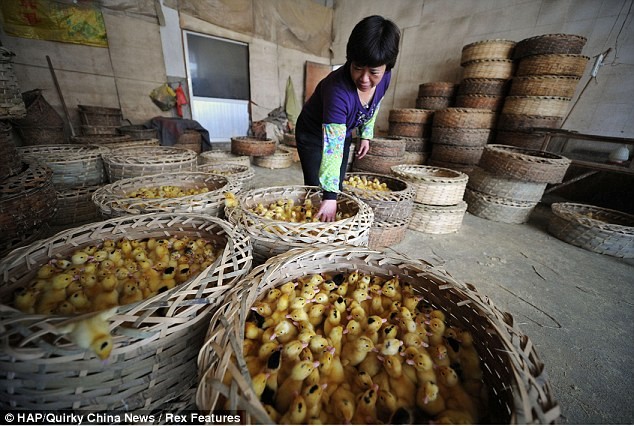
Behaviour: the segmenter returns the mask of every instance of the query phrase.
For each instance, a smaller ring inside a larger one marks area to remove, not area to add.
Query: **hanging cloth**
[[[188,102],[181,84],[180,82],[179,85],[175,90],[176,102],[177,115],[182,118],[183,116],[182,106],[187,104]]]
[[[287,118],[289,122],[289,130],[294,131],[295,125],[300,112],[301,112],[301,107],[297,99],[291,77],[289,76],[287,81],[286,90],[285,111]]]

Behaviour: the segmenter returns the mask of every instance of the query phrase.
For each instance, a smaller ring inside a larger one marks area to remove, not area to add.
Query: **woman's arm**
[[[379,102],[371,118],[359,127],[360,133],[360,145],[357,150],[357,158],[363,158],[367,153],[369,149],[369,142],[374,136],[374,131],[375,121],[379,111],[381,103]]]
[[[336,212],[336,198],[340,188],[341,170],[346,132],[346,124],[339,124],[331,123],[322,125],[323,145],[322,159],[319,171],[320,186],[324,190],[323,201],[317,216],[323,221],[334,221]]]

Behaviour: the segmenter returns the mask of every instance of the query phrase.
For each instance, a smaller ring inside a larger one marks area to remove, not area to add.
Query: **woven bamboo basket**
[[[93,222],[98,220],[98,213],[97,208],[92,199],[94,192],[102,186],[97,184],[96,186],[73,188],[69,188],[56,191],[57,199],[57,210],[49,224],[58,226],[80,224],[88,222]]]
[[[14,53],[5,48],[0,46],[0,76],[4,86],[2,91],[0,91],[0,120],[23,118],[26,116],[26,108],[22,97],[20,88],[17,77],[13,69],[12,60]]]
[[[295,134],[289,133],[284,133],[283,138],[283,143],[288,146],[295,147],[297,146]]]
[[[439,110],[447,108],[452,106],[455,97],[441,97],[439,96],[435,97],[427,96],[417,97],[415,104],[417,109],[432,110]]]
[[[559,128],[563,118],[556,116],[533,115],[517,114],[509,114],[503,113],[499,115],[497,126],[499,130],[529,132],[534,128]]]
[[[159,139],[158,129],[151,128],[147,128],[143,125],[128,125],[126,126],[121,126],[118,128],[118,132],[125,135],[128,135],[134,139]]]
[[[429,157],[429,152],[405,152],[403,157],[402,164],[421,165],[425,165]]]
[[[200,154],[202,150],[202,135],[198,131],[194,130],[187,130],[182,133],[177,140],[176,144],[174,146],[178,148],[188,149],[193,151],[197,154]]]
[[[2,243],[0,243],[0,256],[4,255],[9,250],[28,241],[38,234],[41,227],[48,222],[55,212],[57,204],[57,200],[52,182],[53,172],[43,164],[27,160],[22,172],[14,176],[0,181],[0,235],[2,235]]]
[[[538,96],[572,98],[580,79],[579,77],[563,76],[541,75],[539,76],[533,76],[513,77],[511,87],[509,93],[510,96]]]
[[[475,191],[495,197],[512,199],[517,201],[536,202],[540,201],[547,185],[547,183],[521,181],[502,177],[494,175],[476,166],[473,171],[469,173],[469,181],[466,187]]]
[[[295,147],[288,146],[284,146],[284,150],[288,151],[291,155],[292,162],[297,163],[295,162],[300,162],[300,158],[299,156],[298,149]],[[354,151],[352,147],[350,153],[353,153]],[[353,154],[349,155],[352,156],[352,155]]]
[[[304,200],[310,199],[315,207],[321,203],[321,191],[318,187],[302,186],[286,186],[255,189],[238,195],[238,207],[225,209],[228,220],[250,238],[253,246],[253,257],[256,264],[263,263],[269,258],[295,248],[342,244],[357,246],[367,246],[370,228],[374,220],[372,209],[362,201],[348,194],[340,193],[337,202],[337,210],[351,215],[351,217],[332,222],[295,223],[264,218],[250,211],[260,203],[267,205],[282,199],[294,200],[295,205],[303,204]]]
[[[390,110],[388,120],[389,122],[402,123],[414,123],[431,124],[435,112],[428,110],[412,108],[405,108],[403,109],[394,109]]]
[[[416,193],[415,189],[405,181],[391,176],[369,173],[347,173],[346,179],[354,176],[371,180],[378,179],[380,183],[385,183],[390,191],[380,191],[356,188],[344,183],[344,192],[356,197],[368,205],[373,211],[375,221],[395,221],[409,219],[411,216],[414,200]]]
[[[527,115],[556,117],[564,117],[569,109],[571,98],[553,97],[523,96],[506,96],[502,112],[506,114]]]
[[[22,141],[23,146],[58,144],[65,144],[69,142],[64,131],[64,125],[54,126],[44,126],[40,125],[30,126],[23,126],[15,125],[15,129]]]
[[[553,203],[551,207],[553,215],[549,222],[548,231],[559,239],[568,243],[594,252],[622,258],[634,258],[634,216],[623,212],[590,205],[574,203]]]
[[[520,61],[516,71],[516,76],[520,77],[525,76],[555,75],[560,76],[570,76],[579,78],[583,76],[586,66],[590,58],[588,56],[565,54],[545,54],[543,55],[536,55],[522,58]]]
[[[63,127],[64,123],[63,119],[57,112],[46,100],[42,94],[42,89],[35,89],[29,91],[23,92],[21,96],[24,102],[26,109],[26,117],[12,120],[15,126],[24,127],[38,127],[42,126],[49,127]],[[2,81],[0,77],[0,84]]]
[[[83,135],[81,136],[77,136],[71,137],[71,142],[75,144],[105,145],[116,144],[133,140],[130,135],[91,135],[89,136]]]
[[[101,147],[104,152],[109,152],[121,148],[134,148],[150,146],[159,146],[159,140],[154,138],[150,139],[128,139],[121,142],[114,142],[103,144],[95,144]]]
[[[118,180],[117,182],[103,186],[94,193],[92,199],[104,219],[118,216],[162,212],[177,212],[198,213],[213,216],[223,217],[224,211],[224,192],[238,193],[241,189],[240,182],[225,176],[201,172],[173,172]],[[127,194],[143,188],[156,188],[161,186],[175,186],[183,188],[206,188],[207,192],[199,194],[173,198],[149,198],[131,197]]]
[[[292,154],[285,149],[280,147],[271,155],[254,157],[253,162],[256,166],[271,169],[278,169],[287,168],[291,166],[293,162]]]
[[[383,138],[373,138],[370,142],[368,154],[372,155],[390,157],[401,157],[404,155],[406,148],[406,143],[405,139],[396,137],[387,137]]]
[[[546,54],[580,54],[587,41],[585,37],[577,35],[567,34],[546,34],[524,39],[517,43],[513,58],[518,59],[533,55]]]
[[[434,144],[430,159],[451,163],[470,164],[474,165],[478,164],[484,150],[484,146],[464,146],[454,145]]]
[[[269,156],[275,154],[276,150],[276,142],[271,139],[259,139],[251,137],[233,137],[231,140],[231,153],[237,155],[254,156],[252,157],[265,156]]]
[[[106,175],[102,158],[103,151],[99,146],[83,145],[42,145],[38,146],[23,147],[19,149],[23,158],[45,163],[53,172],[52,181],[55,189],[59,190],[68,188],[87,187],[106,183]]]
[[[479,166],[494,175],[503,176],[514,179],[534,182],[561,183],[571,162],[568,158],[552,153],[509,146],[492,144],[486,146],[481,158]]]
[[[405,220],[393,221],[375,221],[370,229],[368,248],[372,250],[378,250],[398,244],[405,238],[411,217]]]
[[[196,359],[212,314],[228,290],[251,268],[250,244],[247,238],[237,232],[226,222],[211,216],[192,214],[152,214],[118,218],[71,229],[12,253],[0,263],[3,282],[0,288],[2,339],[4,350],[0,356],[3,371],[10,372],[0,386],[3,396],[2,407],[16,409],[59,410],[125,411],[162,409],[170,401],[190,390],[197,382]],[[14,291],[32,280],[39,267],[57,255],[68,256],[79,248],[98,244],[105,240],[160,238],[173,237],[205,238],[215,244],[221,251],[214,263],[181,285],[139,302],[116,307],[116,313],[108,320],[113,342],[113,349],[106,364],[91,350],[85,350],[58,333],[58,327],[80,317],[26,314],[10,306]]]
[[[489,129],[495,127],[496,116],[495,112],[488,110],[469,108],[447,108],[447,109],[436,111],[434,115],[433,127],[453,127],[477,129]]]
[[[117,108],[113,108],[97,106],[82,105],[78,105],[78,111],[80,118],[82,124],[93,126],[110,126],[119,127],[121,126],[122,116],[121,110]]]
[[[455,83],[449,82],[427,82],[419,85],[418,93],[418,97],[443,97],[450,98],[454,96],[459,85]]]
[[[474,78],[476,79],[465,79],[461,81],[457,94],[458,96],[471,95],[505,96],[509,90],[510,81],[507,79]]]
[[[402,137],[401,139],[405,140],[406,144],[405,148],[406,152],[425,152],[430,151],[431,147],[431,141],[426,138],[418,138]]]
[[[437,144],[452,145],[468,147],[474,146],[474,147],[486,145],[492,138],[493,134],[491,129],[472,129],[448,127],[434,127],[432,131],[431,141],[434,147]]]
[[[398,177],[409,183],[416,190],[416,203],[441,206],[458,204],[463,198],[464,192],[469,177],[465,174],[454,170],[427,166],[401,165],[392,168],[393,173]]]
[[[467,207],[467,204],[461,200],[455,205],[439,206],[416,203],[414,207],[412,218],[409,224],[409,228],[427,234],[445,234],[457,232],[460,230]]]
[[[241,183],[241,191],[249,190],[253,188],[255,173],[252,167],[233,163],[221,163],[219,164],[214,164],[198,165],[196,170],[199,172],[215,174],[229,177]]]
[[[199,154],[198,159],[198,164],[202,165],[211,164],[223,164],[227,163],[244,165],[249,167],[251,164],[251,160],[249,156],[243,155],[237,155],[233,154],[229,151],[206,151]]]
[[[98,135],[96,136],[109,135],[115,135],[119,134],[118,132],[119,126],[106,126],[84,125],[80,125],[80,131],[82,135],[89,136]]]
[[[196,166],[197,157],[196,153],[190,150],[173,147],[157,146],[153,147],[124,148],[116,149],[102,155],[108,178],[111,183],[121,179],[175,172],[190,172],[195,170]]]
[[[388,135],[392,137],[403,138],[401,137],[424,138],[428,138],[431,133],[431,125],[427,124],[417,123],[389,122],[388,131]]]
[[[23,167],[22,159],[17,149],[12,136],[11,125],[0,120],[0,181],[17,174],[22,171]]]
[[[509,59],[490,59],[486,60],[475,60],[469,62],[463,66],[462,78],[465,79],[486,78],[491,79],[510,79],[514,73],[514,62]]]
[[[537,150],[541,150],[545,139],[546,133],[531,133],[507,131],[497,130],[495,138],[495,144],[507,145],[512,146]]]
[[[436,160],[430,158],[427,162],[427,165],[433,167],[446,168],[448,169],[465,173],[470,173],[476,166],[472,164],[468,164],[454,163]]]
[[[537,202],[529,202],[497,197],[471,190],[468,187],[465,192],[465,200],[468,206],[468,211],[472,214],[479,217],[497,222],[513,224],[521,224],[527,222],[532,212],[537,204]]]
[[[497,111],[501,110],[504,104],[504,96],[488,95],[460,95],[456,97],[455,107],[462,108],[467,108],[486,109],[490,110]]]
[[[512,59],[513,55],[513,50],[517,42],[503,39],[492,39],[490,40],[483,40],[468,44],[462,47],[460,65],[464,66],[472,61],[480,60],[502,59],[500,60]]]
[[[369,172],[387,175],[391,174],[391,167],[398,165],[403,163],[403,156],[399,157],[388,157],[366,154],[362,159],[354,158],[353,163],[353,170],[360,172]]]

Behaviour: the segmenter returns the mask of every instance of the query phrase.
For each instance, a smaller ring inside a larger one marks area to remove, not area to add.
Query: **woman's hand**
[[[336,213],[337,209],[337,200],[322,200],[320,207],[316,216],[320,220],[324,222],[331,222],[335,220]]]
[[[360,159],[364,157],[367,153],[369,150],[369,140],[367,139],[361,139],[359,146],[357,150],[357,158]]]

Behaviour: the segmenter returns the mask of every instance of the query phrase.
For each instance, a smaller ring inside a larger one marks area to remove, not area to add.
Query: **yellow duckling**
[[[309,322],[314,326],[320,325],[323,321],[324,314],[327,308],[322,304],[315,304],[311,306],[308,314]]]
[[[125,305],[138,302],[143,300],[143,294],[139,287],[137,283],[129,279],[125,284],[122,293],[119,298],[119,305]]]
[[[398,408],[397,399],[392,393],[387,390],[379,389],[377,399],[377,412],[378,418],[381,422],[386,423],[388,422],[392,415]]]
[[[431,356],[434,363],[438,366],[445,366],[449,367],[450,363],[450,360],[447,353],[447,348],[442,344],[436,346],[430,347],[429,352]]]
[[[115,289],[109,291],[105,291],[97,294],[92,300],[92,306],[95,311],[99,311],[106,310],[113,308],[119,305],[119,292]]]
[[[352,421],[356,424],[373,424],[377,423],[377,406],[376,408],[378,393],[378,385],[372,385],[372,387],[361,394],[357,399],[355,413]]]
[[[460,333],[460,340],[461,342],[458,357],[465,379],[480,380],[482,379],[482,371],[480,365],[480,358],[474,346],[473,338],[471,333],[466,330]]]
[[[85,319],[79,320],[74,320],[69,323],[61,325],[58,330],[60,334],[67,334],[71,341],[72,341],[80,347],[84,349],[91,349],[100,359],[105,359],[109,357],[113,348],[113,344],[112,337],[109,330],[109,319],[116,314],[117,309],[116,307],[98,313]]]
[[[303,381],[319,366],[319,362],[301,361],[294,365],[289,375],[279,387],[275,403],[275,407],[278,412],[283,413],[287,412],[293,400],[295,395],[300,393],[301,391]]]
[[[323,394],[323,390],[327,385],[314,384],[314,385],[304,387],[302,391],[302,395],[306,404],[307,410],[307,417],[319,417],[322,409],[321,403],[321,399]]]
[[[327,339],[320,335],[316,334],[310,339],[309,346],[312,353],[316,356],[320,356],[326,349],[330,345]]]
[[[438,376],[439,382],[447,391],[445,398],[447,408],[467,411],[477,422],[478,418],[478,407],[474,400],[464,389],[460,383],[457,373],[450,367],[443,367],[438,367]]]
[[[471,425],[476,423],[476,421],[466,410],[447,409],[442,412],[438,415],[436,420],[436,424],[457,425]]]
[[[71,294],[68,300],[75,308],[78,311],[88,310],[90,306],[90,302],[87,297],[83,290],[78,290]]]
[[[428,328],[430,333],[429,338],[429,344],[433,346],[439,345],[444,343],[444,333],[446,328],[445,324],[441,319],[437,318],[432,318],[429,322]]]
[[[365,336],[359,336],[358,338],[352,341],[348,341],[346,345],[343,348],[341,357],[343,366],[349,365],[355,366],[360,364],[366,357],[369,352],[371,352],[374,347],[372,340]]]
[[[342,349],[343,327],[340,325],[332,328],[328,334],[327,333],[327,338],[330,346],[334,348],[335,353],[340,354]]]
[[[49,264],[45,264],[39,268],[35,276],[39,279],[48,279],[52,277],[56,272],[56,268],[53,265]]]
[[[340,422],[348,424],[351,423],[353,417],[356,410],[355,397],[346,385],[340,385],[334,392],[331,397],[333,413]]]
[[[298,331],[296,327],[292,323],[286,319],[284,319],[277,324],[274,329],[274,332],[270,339],[271,340],[277,339],[278,342],[283,343],[287,343],[292,340],[298,335]]]
[[[368,373],[372,377],[378,374],[383,368],[382,363],[379,359],[376,352],[370,352],[363,361],[359,364],[358,368],[360,371],[364,371]]]
[[[86,263],[89,259],[89,255],[83,251],[76,251],[72,254],[71,258],[71,262],[75,265],[82,265]]]
[[[403,343],[403,341],[395,338],[385,340],[381,343],[376,346],[376,350],[383,356],[389,356],[398,354]]]
[[[297,394],[293,399],[290,405],[289,409],[280,419],[280,424],[302,424],[306,423],[307,413],[307,408],[305,400],[302,394]]]
[[[282,351],[284,359],[290,361],[297,361],[301,352],[304,348],[308,347],[308,342],[303,342],[299,340],[293,340],[283,345]]]
[[[421,387],[420,385],[416,393],[416,406],[429,415],[434,417],[446,409],[445,401],[440,393],[438,385],[432,382],[426,382]]]
[[[29,288],[20,288],[15,291],[14,300],[14,304],[17,309],[23,312],[28,313],[35,313],[35,304],[37,300],[38,291],[31,287]]]

